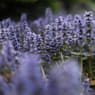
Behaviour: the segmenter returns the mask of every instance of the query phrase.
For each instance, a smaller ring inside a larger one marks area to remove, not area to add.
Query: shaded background
[[[81,12],[85,10],[93,10],[94,12],[95,8],[95,0],[0,0],[0,20],[1,20],[5,18],[10,17],[17,20],[20,17],[21,13],[27,13],[29,18],[34,19],[35,19],[43,15],[44,15],[45,9],[48,7],[50,7],[55,13],[61,11],[65,11],[67,13],[72,13]]]

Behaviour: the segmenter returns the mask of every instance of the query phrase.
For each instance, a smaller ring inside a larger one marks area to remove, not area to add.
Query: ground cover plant
[[[20,20],[18,21],[14,21],[10,18],[5,19],[1,21],[0,22],[0,95],[80,95],[81,93],[82,87],[81,78],[82,72],[79,63],[81,63],[83,59],[88,57],[89,56],[94,56],[95,50],[95,20],[93,14],[93,12],[89,11],[90,12],[85,12],[84,15],[60,15],[62,16],[53,14],[51,10],[47,7],[45,14],[45,16],[39,18],[39,19],[32,21],[27,19],[27,15],[26,14],[22,14]]]

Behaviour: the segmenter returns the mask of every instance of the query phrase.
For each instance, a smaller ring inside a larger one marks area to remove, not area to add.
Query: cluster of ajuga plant
[[[84,13],[84,15],[73,15],[75,16],[69,15],[64,15],[56,17],[49,8],[47,10],[46,8],[45,16],[33,21],[29,20],[27,20],[27,16],[26,14],[22,14],[20,19],[21,20],[16,22],[12,20],[9,18],[1,21],[0,24],[0,42],[1,44],[6,41],[10,41],[15,51],[22,53],[23,52],[27,52],[36,54],[40,54],[44,60],[49,61],[54,60],[58,59],[58,60],[60,59],[60,55],[62,54],[65,56],[71,55],[73,51],[74,52],[78,52],[79,53],[80,51],[84,53],[87,52],[94,53],[95,49],[94,50],[95,44],[95,20],[93,14],[93,12],[89,11]]]
[[[3,63],[3,59],[1,57],[2,63],[0,65],[0,72],[2,67],[2,75],[0,75],[0,95],[80,95],[81,91],[81,74],[79,66],[76,60],[72,59],[67,60],[64,64],[61,61],[59,64],[55,65],[49,69],[47,76],[47,78],[44,78],[42,74],[41,67],[41,62],[40,57],[41,56],[28,53],[23,53],[22,55],[21,53],[17,59],[19,64],[18,69],[17,67],[15,71],[13,71],[10,69],[10,65],[6,66],[7,63]],[[4,73],[4,72],[7,72],[6,76],[8,77],[4,77]],[[4,58],[8,59],[4,56],[3,58]]]
[[[20,20],[21,21],[14,21],[10,18],[0,21],[0,95],[79,95],[81,92],[81,74],[80,69],[77,62],[73,59],[70,59],[64,62],[61,60],[63,56],[71,56],[73,52],[74,53],[79,53],[79,52],[83,53],[87,52],[94,53],[95,35],[95,21],[92,12],[85,12],[84,15],[74,15],[76,16],[68,15],[60,16],[56,17],[49,8],[46,11],[45,16],[33,21],[27,19],[27,15],[26,14],[22,14]],[[43,62],[41,62],[40,58],[44,61],[56,64],[58,62],[54,60],[58,60],[59,63],[53,66],[47,70],[47,74],[45,75],[43,68]]]

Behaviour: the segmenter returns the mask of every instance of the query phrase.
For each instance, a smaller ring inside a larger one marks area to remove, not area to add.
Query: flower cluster
[[[93,17],[93,13],[91,12],[85,12],[84,16],[77,15],[76,14],[73,18],[72,15],[69,15],[65,17],[59,16],[59,17],[55,19],[55,21],[45,26],[45,37],[44,35],[46,43],[48,43],[47,47],[48,45],[48,47],[52,47],[53,44],[54,46],[55,47],[60,48],[58,47],[62,46],[63,50],[72,51],[79,52],[80,48],[83,48],[83,52],[87,52],[91,50],[91,47],[93,47],[95,43],[95,36],[94,38],[95,32],[95,21]],[[87,51],[85,47],[84,49],[85,46],[89,49]],[[51,41],[51,45],[50,43]]]
[[[63,64],[58,64],[50,69],[47,75],[47,79],[46,77],[43,78],[44,73],[42,69],[43,69],[43,64],[40,63],[39,56],[48,62],[53,63],[58,63],[53,61],[57,60],[61,60],[59,59],[63,56],[60,55],[66,56],[70,55],[75,52],[76,53],[80,52],[83,53],[94,53],[95,51],[95,20],[92,12],[85,12],[84,15],[77,15],[71,16],[73,15],[60,16],[56,17],[56,15],[53,15],[52,11],[48,8],[46,11],[45,16],[33,21],[29,20],[28,22],[27,18],[27,14],[22,14],[20,20],[21,21],[14,21],[9,18],[1,21],[0,24],[0,95],[53,95],[79,95],[81,91],[81,81],[80,76],[81,78],[80,70],[79,66],[78,66],[76,61],[71,59]]]
[[[41,67],[41,61],[39,60],[39,56],[37,55],[26,53],[25,53],[19,57],[18,60],[18,61],[20,64],[18,68],[14,73],[13,71],[9,77],[8,69],[7,72],[6,78],[2,75],[2,77],[0,74],[0,95],[64,95],[62,94],[69,95],[80,95],[81,88],[81,84],[80,75],[81,77],[80,69],[76,61],[72,59],[68,60],[63,64],[61,63],[58,65],[56,65],[50,69],[49,68],[49,72],[47,78],[44,78],[42,74]],[[72,67],[73,65],[73,69]],[[72,87],[73,85],[73,89]],[[6,79],[7,78],[7,81]]]
[[[59,51],[60,52],[64,53],[65,56],[68,51],[70,55],[71,51],[76,52],[80,52],[80,49],[82,49],[82,52],[94,52],[95,42],[95,21],[93,15],[93,13],[89,11],[90,12],[85,12],[83,16],[79,15],[71,16],[73,15],[61,16],[60,16],[56,18],[55,17],[52,13],[52,11],[48,8],[46,11],[45,17],[37,19],[38,20],[32,21],[31,20],[29,21],[27,20],[27,16],[26,14],[22,14],[19,22],[17,22],[13,21],[9,18],[5,20],[1,21],[0,26],[0,42],[7,41],[7,40],[11,41],[11,42],[13,46],[16,51],[25,52],[38,53],[42,55],[42,56],[51,55],[59,55]]]

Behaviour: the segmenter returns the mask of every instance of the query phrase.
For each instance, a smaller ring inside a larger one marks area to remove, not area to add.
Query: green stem
[[[81,73],[83,73],[83,65],[82,54],[82,48],[80,48],[80,55],[81,53],[80,58],[80,63],[81,69]]]
[[[60,56],[62,61],[63,64],[64,62],[64,58],[62,52],[60,52]]]
[[[46,79],[46,75],[43,67],[41,65],[41,69],[42,73],[44,79]]]
[[[92,77],[92,72],[91,61],[90,57],[88,58],[89,64],[89,72],[91,79]]]

